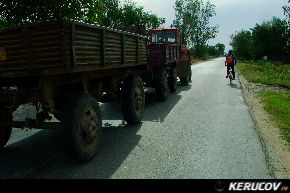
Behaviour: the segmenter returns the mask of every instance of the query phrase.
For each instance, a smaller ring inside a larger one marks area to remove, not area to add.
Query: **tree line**
[[[165,23],[165,19],[157,16],[157,14],[145,11],[144,8],[129,0],[122,4],[120,0],[40,0],[1,0],[0,5],[0,28],[13,26],[26,23],[46,21],[57,20],[68,20],[79,21],[91,24],[95,24],[113,28],[135,26],[143,25],[148,29],[159,27],[161,23]]]
[[[215,6],[208,1],[205,3],[201,0],[176,0],[175,5],[175,12],[176,18],[173,22],[172,27],[175,27],[181,30],[184,38],[187,41],[193,55],[199,57],[199,58],[204,57],[207,55],[216,56],[220,56],[224,54],[225,46],[220,43],[214,46],[208,46],[207,43],[209,39],[215,38],[218,32],[218,26],[210,26],[210,19],[216,15]]]
[[[0,5],[0,28],[13,26],[21,24],[55,20],[59,20],[78,21],[113,28],[126,28],[132,26],[145,26],[147,31],[153,28],[158,28],[160,25],[165,23],[165,18],[160,17],[156,14],[145,11],[143,7],[139,6],[135,3],[133,1],[127,0],[123,3],[119,0],[33,0],[1,0]],[[224,44],[219,44],[212,46],[207,45],[207,41],[210,39],[215,38],[218,31],[218,26],[211,26],[209,20],[216,15],[215,10],[215,6],[209,2],[205,3],[201,0],[176,0],[174,8],[175,8],[176,18],[170,27],[179,28],[182,32],[183,39],[187,41],[193,55],[199,57],[203,57],[208,55],[213,56],[221,56],[224,52]]]
[[[264,56],[266,56],[270,59],[275,60],[289,60],[289,56],[290,52],[289,48],[290,44],[290,29],[286,19],[285,20],[275,17],[274,17],[269,21],[265,21],[261,24],[257,24],[249,30],[242,30],[232,35],[231,38],[232,39],[230,44],[233,48],[238,58],[242,60],[255,60],[260,59]]]

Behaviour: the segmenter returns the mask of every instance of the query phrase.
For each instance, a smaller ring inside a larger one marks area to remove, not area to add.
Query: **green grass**
[[[274,86],[278,86],[288,88],[290,88],[290,64],[283,64],[278,62],[258,61],[256,62],[245,62],[237,63],[238,70],[241,72],[246,79],[252,82],[259,83],[261,83]]]
[[[238,61],[237,68],[247,80],[252,82],[265,84],[267,85],[284,87],[285,88],[290,88],[290,64],[284,64],[277,62],[261,61],[239,62]],[[278,126],[281,130],[282,136],[286,140],[290,146],[290,92],[285,93],[279,92],[270,92],[266,91],[259,94],[265,106],[265,110],[270,114],[271,118]]]
[[[261,95],[260,96],[265,105],[265,110],[269,113],[271,117],[277,124],[281,129],[283,138],[287,141],[290,146],[290,92],[286,93],[267,92],[263,92],[259,94]]]

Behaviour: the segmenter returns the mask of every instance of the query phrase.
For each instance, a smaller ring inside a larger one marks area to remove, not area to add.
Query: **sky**
[[[216,6],[216,15],[211,20],[211,25],[218,25],[219,32],[216,38],[209,41],[209,45],[214,45],[218,43],[226,44],[226,51],[232,48],[229,45],[230,40],[230,36],[236,32],[242,30],[242,29],[247,30],[254,27],[257,23],[259,24],[265,21],[271,20],[273,16],[281,18],[286,18],[283,13],[282,5],[289,5],[288,0],[208,0]],[[145,10],[150,12],[155,13],[160,17],[164,17],[166,19],[165,28],[169,28],[175,18],[175,14],[174,7],[175,0],[134,0],[138,5],[143,6]],[[207,0],[202,0],[205,2]]]

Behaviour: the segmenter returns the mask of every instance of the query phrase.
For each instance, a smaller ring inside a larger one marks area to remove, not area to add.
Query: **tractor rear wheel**
[[[168,76],[166,71],[165,70],[161,70],[157,72],[156,71],[155,78],[155,82],[156,86],[155,90],[158,100],[163,101],[165,101],[168,96],[169,85],[168,84]]]
[[[121,93],[121,104],[123,116],[125,121],[130,125],[132,125],[140,123],[142,119],[144,111],[145,105],[145,96],[143,82],[140,76],[138,75],[133,75],[135,76],[130,76],[125,79],[122,86]]]

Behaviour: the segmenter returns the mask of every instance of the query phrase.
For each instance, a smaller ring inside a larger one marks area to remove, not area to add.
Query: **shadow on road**
[[[94,159],[87,163],[82,164],[78,163],[68,156],[62,144],[59,136],[57,136],[52,132],[47,130],[43,130],[25,139],[10,145],[0,154],[0,178],[110,178],[111,175],[115,173],[125,159],[136,146],[142,137],[136,134],[142,124],[134,126],[103,127],[103,133],[102,142]]]
[[[177,91],[174,93],[169,93],[168,98],[163,102],[158,101],[154,89],[149,89],[146,91],[145,100],[145,111],[143,117],[143,121],[163,122],[167,116],[178,102],[181,98],[181,92],[187,91],[191,89],[191,85],[190,84],[186,86],[182,86],[178,85]],[[107,103],[101,105],[102,119],[105,120],[123,120],[120,104],[116,103]]]
[[[55,132],[47,130],[42,130],[31,136],[17,142],[8,145],[0,155],[0,178],[110,178],[118,169],[122,163],[139,143],[141,136],[136,133],[141,128],[142,124],[134,126],[129,126],[122,124],[113,127],[109,122],[104,121],[102,142],[99,147],[97,154],[94,159],[87,163],[83,164],[78,163],[68,156],[63,146],[60,135]],[[165,102],[160,102],[155,98],[155,93],[151,91],[146,94],[146,106],[143,121],[163,121],[181,98],[180,93],[190,89],[191,85],[183,87],[179,86],[176,93],[170,94]],[[122,120],[122,115],[120,111],[120,106],[115,104],[102,104],[101,107],[103,120]]]
[[[158,101],[158,100],[154,91],[155,90],[151,90],[151,92],[147,93],[146,98],[146,107],[143,119],[144,121],[163,122],[165,119],[175,106],[181,99],[182,98],[180,94],[191,89],[191,85],[190,84],[186,86],[178,86],[177,91],[174,93],[170,93],[166,101],[162,102]]]

